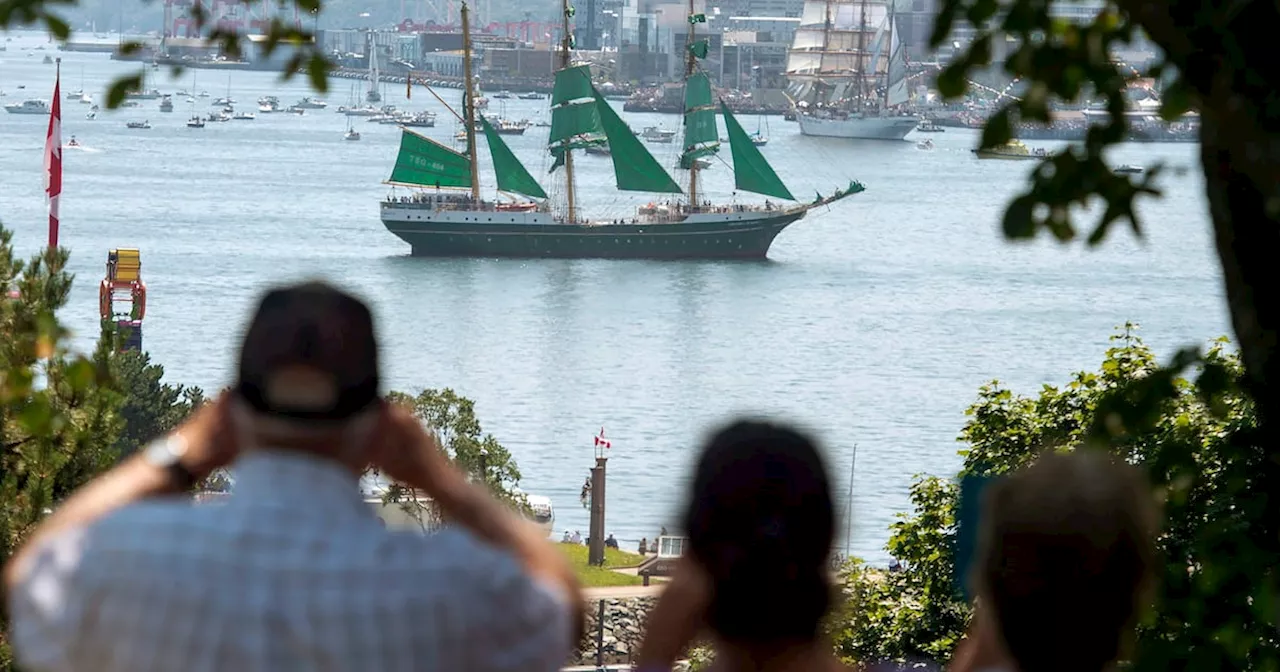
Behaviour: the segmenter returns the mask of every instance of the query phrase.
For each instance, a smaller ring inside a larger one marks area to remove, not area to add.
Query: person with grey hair
[[[44,520],[6,566],[11,638],[19,663],[27,670],[122,672],[327,670],[558,670],[580,637],[582,600],[573,570],[542,534],[457,470],[410,412],[382,401],[372,315],[362,302],[325,284],[311,283],[268,292],[245,334],[235,387],[175,430],[77,491]],[[430,497],[454,525],[431,536],[388,530],[362,498],[358,480],[369,467]],[[236,488],[223,507],[195,506],[183,494],[217,468],[235,468]]]

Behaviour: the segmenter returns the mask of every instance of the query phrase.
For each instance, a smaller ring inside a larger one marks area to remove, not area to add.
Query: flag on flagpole
[[[50,248],[58,247],[59,215],[58,203],[62,187],[62,162],[60,92],[60,60],[59,58],[45,148],[45,190],[49,199],[49,222],[48,243]]]
[[[602,427],[599,434],[595,438],[595,447],[601,447],[607,449],[611,448],[611,442],[604,438],[604,428]]]

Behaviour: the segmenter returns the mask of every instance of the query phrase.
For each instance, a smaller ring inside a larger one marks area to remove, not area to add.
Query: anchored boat
[[[709,79],[698,67],[698,54],[706,55],[705,41],[695,44],[696,24],[705,22],[705,16],[694,13],[691,1],[681,169],[687,176],[687,193],[657,161],[591,82],[589,67],[570,63],[569,18],[572,14],[565,3],[561,67],[556,73],[551,101],[552,119],[548,150],[554,158],[552,170],[564,178],[565,202],[555,204],[505,143],[490,121],[477,115],[471,74],[469,12],[465,3],[462,8],[465,94],[462,116],[467,153],[460,152],[403,128],[399,154],[387,184],[412,189],[409,195],[393,193],[381,203],[381,219],[387,229],[408,243],[416,256],[612,258],[764,258],[777,234],[815,208],[864,190],[859,182],[807,204],[796,200],[725,104],[714,100]],[[575,152],[608,147],[618,190],[660,193],[665,204],[649,203],[627,218],[603,220],[586,217],[577,203],[574,176]],[[755,205],[711,203],[700,196],[698,174],[706,159],[720,150],[716,122],[717,111],[727,127],[737,189],[791,202]],[[523,196],[526,200],[507,203],[482,199],[476,162],[477,131],[485,136],[500,193]]]

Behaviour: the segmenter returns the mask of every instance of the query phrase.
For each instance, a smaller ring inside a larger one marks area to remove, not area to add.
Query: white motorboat
[[[4,105],[4,109],[11,114],[49,115],[50,111],[50,107],[46,101],[38,99],[29,99],[18,103]]]

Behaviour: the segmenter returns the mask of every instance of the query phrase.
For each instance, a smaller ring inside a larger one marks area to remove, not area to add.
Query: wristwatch
[[[164,471],[179,490],[184,491],[190,490],[199,481],[198,477],[185,466],[181,461],[188,449],[188,444],[185,438],[175,432],[150,442],[143,450],[143,459],[149,464]]]

